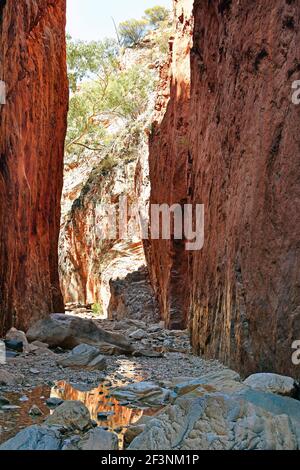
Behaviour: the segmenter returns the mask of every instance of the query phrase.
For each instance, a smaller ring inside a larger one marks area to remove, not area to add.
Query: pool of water
[[[0,443],[4,442],[17,434],[20,430],[25,428],[34,424],[41,424],[45,419],[52,412],[46,404],[46,400],[50,397],[56,397],[65,400],[78,400],[85,404],[89,410],[91,417],[98,425],[108,429],[117,433],[119,437],[119,445],[121,450],[124,446],[124,435],[128,426],[134,424],[143,416],[152,416],[159,411],[157,408],[134,408],[126,406],[110,395],[110,388],[105,383],[92,390],[82,390],[80,386],[70,384],[61,380],[52,388],[45,386],[35,388],[31,392],[26,394],[28,401],[20,401],[21,395],[14,393],[5,393],[4,396],[10,400],[11,405],[19,406],[21,408],[11,411],[0,411]],[[38,406],[44,415],[37,417],[33,417],[28,414],[33,405]]]

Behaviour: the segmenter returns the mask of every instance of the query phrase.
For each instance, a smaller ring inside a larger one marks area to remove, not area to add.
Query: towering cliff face
[[[66,302],[76,302],[85,304],[101,303],[106,313],[110,299],[110,281],[115,275],[124,277],[132,270],[137,269],[145,263],[140,240],[138,244],[140,248],[136,253],[138,240],[120,240],[117,232],[115,239],[103,237],[102,232],[108,221],[108,213],[102,209],[105,205],[118,208],[120,197],[124,196],[128,197],[128,202],[132,202],[134,195],[134,187],[135,161],[127,164],[121,164],[106,172],[100,164],[90,173],[87,180],[83,186],[79,195],[73,202],[71,209],[62,220],[62,225],[60,239],[60,270],[62,291]]]
[[[161,204],[166,203],[172,206],[175,202],[183,205],[187,203],[188,195],[189,161],[189,129],[190,115],[189,111],[190,85],[190,52],[192,44],[193,19],[192,14],[193,0],[174,2],[175,22],[176,26],[175,35],[170,41],[171,54],[169,64],[161,69],[161,91],[158,97],[150,141],[150,155],[149,160],[151,187],[151,204]],[[159,303],[162,317],[170,328],[184,328],[187,322],[188,299],[187,295],[188,285],[188,259],[184,240],[153,240],[145,244],[147,260],[152,281]]]
[[[7,92],[7,104],[0,107],[0,332],[13,325],[26,330],[29,323],[52,311],[62,311],[63,303],[58,281],[57,251],[60,211],[60,199],[63,171],[63,154],[68,96],[68,90],[66,73],[65,34],[65,0],[8,0],[0,2],[0,79],[6,82]]]
[[[59,245],[59,263],[62,292],[66,303],[91,304],[98,305],[99,313],[112,319],[120,319],[127,317],[144,320],[149,319],[154,320],[158,317],[156,305],[147,270],[140,230],[133,234],[128,233],[127,239],[120,239],[119,222],[116,218],[116,233],[113,239],[103,237],[102,231],[112,219],[113,213],[109,217],[105,207],[115,208],[117,217],[122,196],[127,198],[128,220],[134,222],[134,214],[130,215],[132,204],[138,204],[139,200],[147,196],[146,186],[146,178],[143,172],[142,163],[137,166],[136,158],[131,162],[121,162],[113,168],[107,170],[103,169],[103,161],[98,162],[93,170],[86,174],[87,181],[83,183],[84,171],[84,160],[81,155],[79,166],[82,170],[76,172],[76,168],[69,168],[66,172],[63,206],[65,209],[62,221]],[[142,153],[148,149],[143,145],[141,149]],[[73,198],[73,203],[69,209],[69,201]],[[73,185],[67,184],[71,177]],[[143,188],[138,188],[139,183],[143,184]],[[74,176],[78,172],[78,179]]]
[[[176,85],[177,93],[172,93],[166,114],[151,143],[150,169],[153,189],[152,201],[169,202],[174,185],[174,174],[178,174],[177,184],[183,191],[174,195],[180,203],[185,196],[191,203],[205,203],[205,244],[203,250],[189,254],[189,270],[184,277],[182,271],[180,276],[187,287],[180,295],[178,316],[184,319],[190,311],[193,346],[198,353],[218,358],[246,373],[256,370],[273,371],[297,374],[291,360],[291,347],[293,340],[300,338],[299,243],[300,210],[299,107],[292,104],[292,81],[299,79],[300,47],[300,10],[298,1],[270,0],[267,9],[264,0],[246,1],[196,1],[194,3],[194,20],[193,47],[191,55],[191,91],[190,106],[184,110],[183,122],[189,122],[191,129],[186,131],[188,157],[179,158],[177,151],[168,152],[167,147],[172,148],[180,128],[176,113],[183,107],[181,90],[187,90],[186,80],[173,72],[172,89]],[[161,266],[154,252],[163,253],[165,242],[153,242],[149,248],[153,274],[152,279],[158,292],[165,316],[172,320],[172,306],[178,295],[169,287],[177,284],[178,270],[173,275],[170,254],[160,256]],[[184,246],[178,256],[185,258]],[[175,2],[179,9],[186,2]],[[181,25],[184,15],[178,18]]]

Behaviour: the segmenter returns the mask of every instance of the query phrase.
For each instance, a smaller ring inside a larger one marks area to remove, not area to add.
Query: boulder
[[[284,396],[295,397],[298,392],[298,386],[296,382],[293,378],[276,374],[270,373],[259,373],[249,376],[243,383],[256,390],[259,390],[264,392],[268,392]]]
[[[24,352],[30,352],[30,348],[26,335],[23,331],[18,330],[15,328],[11,328],[6,335],[6,340],[15,342],[22,343]]]
[[[145,424],[136,424],[138,425],[133,425],[128,427],[125,432],[124,437],[125,444],[127,445],[131,444],[131,442],[145,430]]]
[[[5,348],[9,351],[13,351],[17,353],[23,353],[24,349],[23,344],[21,341],[11,340],[6,340],[6,339],[4,340]]]
[[[9,451],[22,450],[60,450],[62,443],[61,439],[61,435],[58,430],[45,426],[34,425],[25,429],[21,431],[14,437],[9,440],[0,446],[0,451],[5,450]]]
[[[128,385],[123,387],[119,387],[115,388],[110,391],[111,395],[119,400],[129,402],[139,403],[150,406],[159,406],[165,404],[168,400],[170,396],[171,392],[168,390],[161,387],[153,382],[142,381]]]
[[[17,385],[22,384],[24,380],[24,376],[18,373],[15,373],[13,374],[3,369],[0,369],[0,386],[13,386]]]
[[[73,348],[83,343],[98,347],[102,344],[111,344],[129,352],[133,351],[133,348],[126,338],[116,333],[108,332],[98,326],[93,320],[85,319],[67,315],[59,314],[53,314],[31,326],[27,333],[27,337],[29,341],[40,341],[47,344],[51,347],[61,347],[67,349]]]
[[[116,355],[120,356],[126,354],[128,354],[128,351],[125,350],[120,347],[111,345],[112,344],[106,344],[104,343],[99,346],[99,351],[101,354],[111,356]]]
[[[43,413],[37,405],[34,405],[30,408],[29,412],[29,416],[30,415],[34,417],[42,416],[43,414]]]
[[[230,393],[244,389],[246,387],[241,382],[239,374],[232,370],[228,369],[220,369],[222,370],[202,375],[198,378],[193,379],[185,381],[181,383],[177,383],[174,388],[174,392],[179,396],[184,395],[198,389],[202,390],[203,388],[207,390],[225,392]]]
[[[88,408],[82,402],[78,401],[66,401],[55,409],[52,415],[51,415],[46,419],[45,424],[49,426],[60,426],[73,431],[83,431],[90,428],[92,425]]]
[[[80,436],[76,435],[77,436],[72,436],[64,441],[62,446],[62,450],[65,451],[78,451],[78,445],[80,441]]]
[[[133,353],[133,356],[138,357],[145,357],[156,358],[160,358],[164,357],[164,354],[161,352],[154,351],[149,349],[142,348],[137,350],[136,349]]]
[[[89,431],[80,441],[78,445],[79,450],[90,450],[94,451],[107,450],[107,451],[112,450],[118,450],[119,446],[118,445],[118,436],[114,433],[106,431],[99,427],[98,427]]]
[[[36,340],[38,341],[34,341],[29,345],[31,346],[38,347],[36,348],[43,349],[48,349],[49,347],[50,346],[46,343],[43,343],[43,342]]]
[[[9,405],[3,405],[1,408],[2,411],[17,411],[21,409],[21,407],[17,405],[7,404]]]
[[[293,424],[298,441],[300,450],[300,403],[299,401],[289,397],[285,397],[271,393],[267,393],[252,389],[246,386],[242,391],[238,392],[237,396],[244,399],[248,401],[254,405],[261,408],[270,413],[277,416],[283,415],[287,415]]]
[[[184,396],[179,398],[174,405],[170,405],[153,419],[146,424],[145,431],[135,438],[129,447],[130,450],[298,450],[300,445],[295,425],[288,414],[274,414],[251,402],[244,397],[237,394],[229,395],[218,393],[212,394],[208,393],[202,397],[190,397]],[[300,404],[294,400],[297,404],[300,411]]]
[[[135,340],[140,340],[146,337],[147,335],[145,331],[141,329],[139,329],[134,331],[128,336],[131,338]]]
[[[51,397],[46,400],[46,405],[50,408],[55,408],[61,405],[64,401],[63,399],[56,397]]]
[[[91,361],[88,365],[87,368],[91,370],[105,370],[107,366],[107,362],[105,357],[101,355],[99,355]]]
[[[64,367],[79,368],[86,368],[102,370],[106,368],[106,358],[99,354],[99,350],[95,347],[87,344],[82,344],[77,346],[69,353],[67,357],[57,359],[58,364]]]

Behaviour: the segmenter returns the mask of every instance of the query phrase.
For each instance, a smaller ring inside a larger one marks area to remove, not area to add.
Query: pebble
[[[5,405],[0,408],[4,411],[15,411],[20,409],[22,407],[15,405]]]
[[[7,405],[11,404],[10,403],[10,401],[6,398],[2,396],[0,396],[0,407]]]
[[[26,396],[21,396],[23,397],[19,398],[20,403],[21,402],[25,402],[29,401],[29,398]]]
[[[46,400],[46,405],[50,408],[55,408],[62,404],[64,400],[61,399],[56,397],[51,397]]]
[[[29,411],[29,415],[34,416],[42,416],[43,414],[43,412],[37,407],[39,406],[33,405]]]

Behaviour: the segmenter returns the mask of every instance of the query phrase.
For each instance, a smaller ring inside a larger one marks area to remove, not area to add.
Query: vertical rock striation
[[[151,265],[152,279],[159,297],[163,315],[172,324],[174,302],[177,309],[176,320],[184,320],[189,313],[194,350],[208,357],[217,357],[244,373],[260,370],[297,375],[297,371],[291,360],[291,347],[293,340],[300,339],[300,292],[299,288],[300,256],[299,234],[300,212],[299,106],[292,104],[292,82],[300,79],[300,9],[297,1],[273,0],[267,3],[262,0],[248,1],[194,0],[193,48],[190,55],[191,65],[191,80],[190,107],[183,99],[189,84],[176,67],[177,53],[174,45],[171,84],[171,95],[163,120],[156,125],[150,148],[150,172],[152,187],[152,202],[180,202],[186,198],[189,202],[205,204],[205,244],[202,251],[191,253],[187,262],[183,245],[177,255],[189,269],[172,272],[174,261],[174,244],[155,240],[148,245],[148,258]],[[180,131],[180,122],[190,123],[185,133],[188,143],[182,155],[174,146]],[[182,8],[191,2],[175,1],[176,9]],[[182,52],[180,62],[190,59]],[[173,285],[183,287],[174,292]],[[177,19],[181,25],[184,14]],[[181,109],[184,116],[177,116]]]
[[[21,0],[17,2],[13,0],[1,0],[0,5],[0,79],[6,82],[7,92],[7,104],[0,107],[0,333],[14,324],[18,328],[26,329],[29,323],[53,311],[63,311],[63,302],[59,286],[57,252],[60,212],[60,199],[63,175],[63,155],[68,97],[68,89],[66,71],[65,36],[65,0]]]
[[[166,203],[171,206],[175,203],[182,205],[186,204],[188,200],[189,157],[188,148],[188,143],[190,115],[189,111],[190,101],[190,51],[192,44],[193,21],[192,12],[193,0],[180,1],[176,0],[174,6],[176,28],[175,35],[170,41],[170,62],[161,71],[161,91],[158,97],[150,141],[150,148],[149,165],[151,184],[150,204],[162,204]],[[159,302],[162,318],[170,328],[184,328],[187,320],[188,299],[187,295],[188,285],[188,259],[184,240],[173,240],[153,240],[149,243],[145,242],[145,248],[151,279]]]

